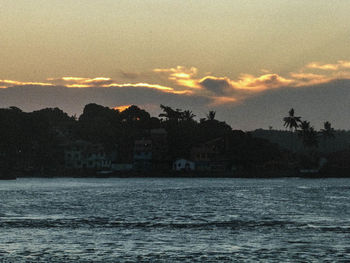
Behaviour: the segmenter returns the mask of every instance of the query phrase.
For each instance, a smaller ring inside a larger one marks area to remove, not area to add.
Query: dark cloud
[[[324,121],[330,121],[336,129],[350,129],[350,80],[338,80],[325,84],[321,84],[313,86],[301,88],[286,88],[270,90],[266,91],[258,96],[248,98],[243,103],[237,104],[233,107],[229,105],[225,105],[217,108],[218,117],[229,120],[233,127],[242,129],[249,130],[261,127],[266,129],[270,126],[279,129],[283,129],[282,122],[283,117],[287,115],[290,108],[294,108],[298,116],[302,116],[303,119],[308,120],[318,129],[322,126]]]
[[[92,102],[111,107],[122,105],[136,104],[146,108],[154,117],[160,113],[159,105],[164,104],[175,108],[190,109],[200,118],[205,116],[209,110],[216,110],[218,119],[227,121],[234,129],[250,130],[261,127],[266,128],[272,126],[279,129],[283,129],[282,118],[287,114],[289,109],[293,107],[298,115],[311,122],[316,128],[320,128],[324,121],[330,121],[335,128],[350,129],[350,80],[338,80],[329,83],[306,87],[294,88],[289,87],[278,89],[267,90],[259,95],[250,97],[240,103],[232,103],[212,105],[212,99],[206,96],[177,94],[163,92],[159,90],[145,87],[131,87],[85,88],[71,88],[56,86],[23,86],[0,89],[0,107],[17,106],[26,111],[30,111],[48,107],[58,107],[70,114],[81,114],[84,105]],[[206,82],[206,86],[214,87],[212,82]]]
[[[228,79],[226,78],[225,78],[205,77],[204,79],[200,80],[199,84],[204,88],[214,94],[219,95],[223,95],[228,92],[233,90],[232,89],[231,84],[230,84]]]
[[[69,88],[61,86],[44,87],[42,86],[18,86],[4,89],[0,89],[0,107],[17,106],[26,111],[30,111],[48,107],[58,107],[70,114],[81,114],[83,107],[87,104],[92,102],[110,107],[133,104],[140,105],[156,105],[157,107],[161,104],[169,105],[174,107],[185,108],[192,108],[201,111],[203,107],[211,102],[211,99],[200,95],[182,95],[164,92],[156,89],[151,89],[147,87],[135,87],[133,86],[100,88]],[[156,107],[150,107],[151,110]],[[160,112],[154,112],[155,115]]]

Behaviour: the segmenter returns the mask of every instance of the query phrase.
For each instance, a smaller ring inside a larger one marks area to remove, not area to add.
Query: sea
[[[0,181],[0,262],[141,262],[350,262],[350,179],[312,179],[290,178],[268,179],[194,178],[71,178],[20,178],[13,181]]]

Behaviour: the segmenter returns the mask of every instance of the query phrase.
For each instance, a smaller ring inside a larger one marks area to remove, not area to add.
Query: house
[[[97,170],[110,169],[111,167],[111,160],[110,156],[108,156],[104,150],[103,146],[100,144],[95,144],[80,140],[69,144],[65,146],[64,154],[65,168],[72,169],[93,169]]]
[[[126,159],[122,159],[121,161],[120,155],[124,152],[121,151],[121,147],[118,145],[114,145],[113,149],[109,151],[107,155],[109,160],[111,160],[111,165],[110,170],[114,172],[127,171],[129,171],[133,169],[132,161]]]
[[[195,169],[195,163],[191,161],[184,159],[177,159],[173,164],[173,170],[178,171],[194,171]]]
[[[167,144],[167,133],[165,129],[151,129],[147,137],[139,140],[135,140],[134,145],[133,164],[133,168],[136,170],[146,171],[153,170],[158,171],[165,170],[169,169],[168,142]]]
[[[206,172],[225,172],[228,167],[228,161],[224,153],[227,146],[227,143],[224,138],[217,138],[212,140],[202,143],[196,146],[191,149],[191,159],[195,162],[196,170]]]

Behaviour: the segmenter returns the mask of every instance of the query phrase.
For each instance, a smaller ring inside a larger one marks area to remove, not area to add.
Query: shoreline
[[[221,172],[197,171],[122,171],[114,172],[110,171],[102,173],[100,171],[92,170],[71,170],[49,171],[31,171],[30,173],[16,170],[0,174],[0,180],[14,180],[18,178],[102,178],[100,179],[107,178],[241,178],[246,179],[250,178],[255,179],[294,178],[320,179],[323,178],[350,178],[350,174],[346,170],[328,169],[318,171],[310,170],[310,172],[304,172],[298,169],[274,170],[262,170],[255,169],[251,170],[241,170]]]
[[[114,178],[150,178],[148,179],[157,178],[182,178],[180,179],[187,178],[191,179],[210,178],[214,179],[217,178],[221,178],[244,179],[279,179],[284,178],[284,179],[288,178],[309,179],[316,179],[339,178],[350,178],[350,176],[342,175],[321,174],[305,175],[296,174],[292,175],[275,175],[271,176],[265,175],[217,175],[210,174],[204,175],[166,175],[149,174],[145,175],[117,175],[105,176],[91,175],[85,176],[67,175],[63,176],[55,175],[51,176],[45,175],[18,176],[15,178],[0,178],[0,181],[5,180],[15,180],[21,178],[45,178],[49,179],[66,178],[78,178],[76,179],[83,178],[105,179]]]

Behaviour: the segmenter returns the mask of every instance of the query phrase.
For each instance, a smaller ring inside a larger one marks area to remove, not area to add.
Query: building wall
[[[186,170],[195,170],[195,163],[184,159],[178,159],[180,160],[176,160],[173,164],[173,170],[179,171]]]
[[[106,169],[111,167],[111,160],[107,156],[102,146],[97,144],[93,144],[86,142],[79,141],[67,146],[64,152],[65,167],[75,169]]]

